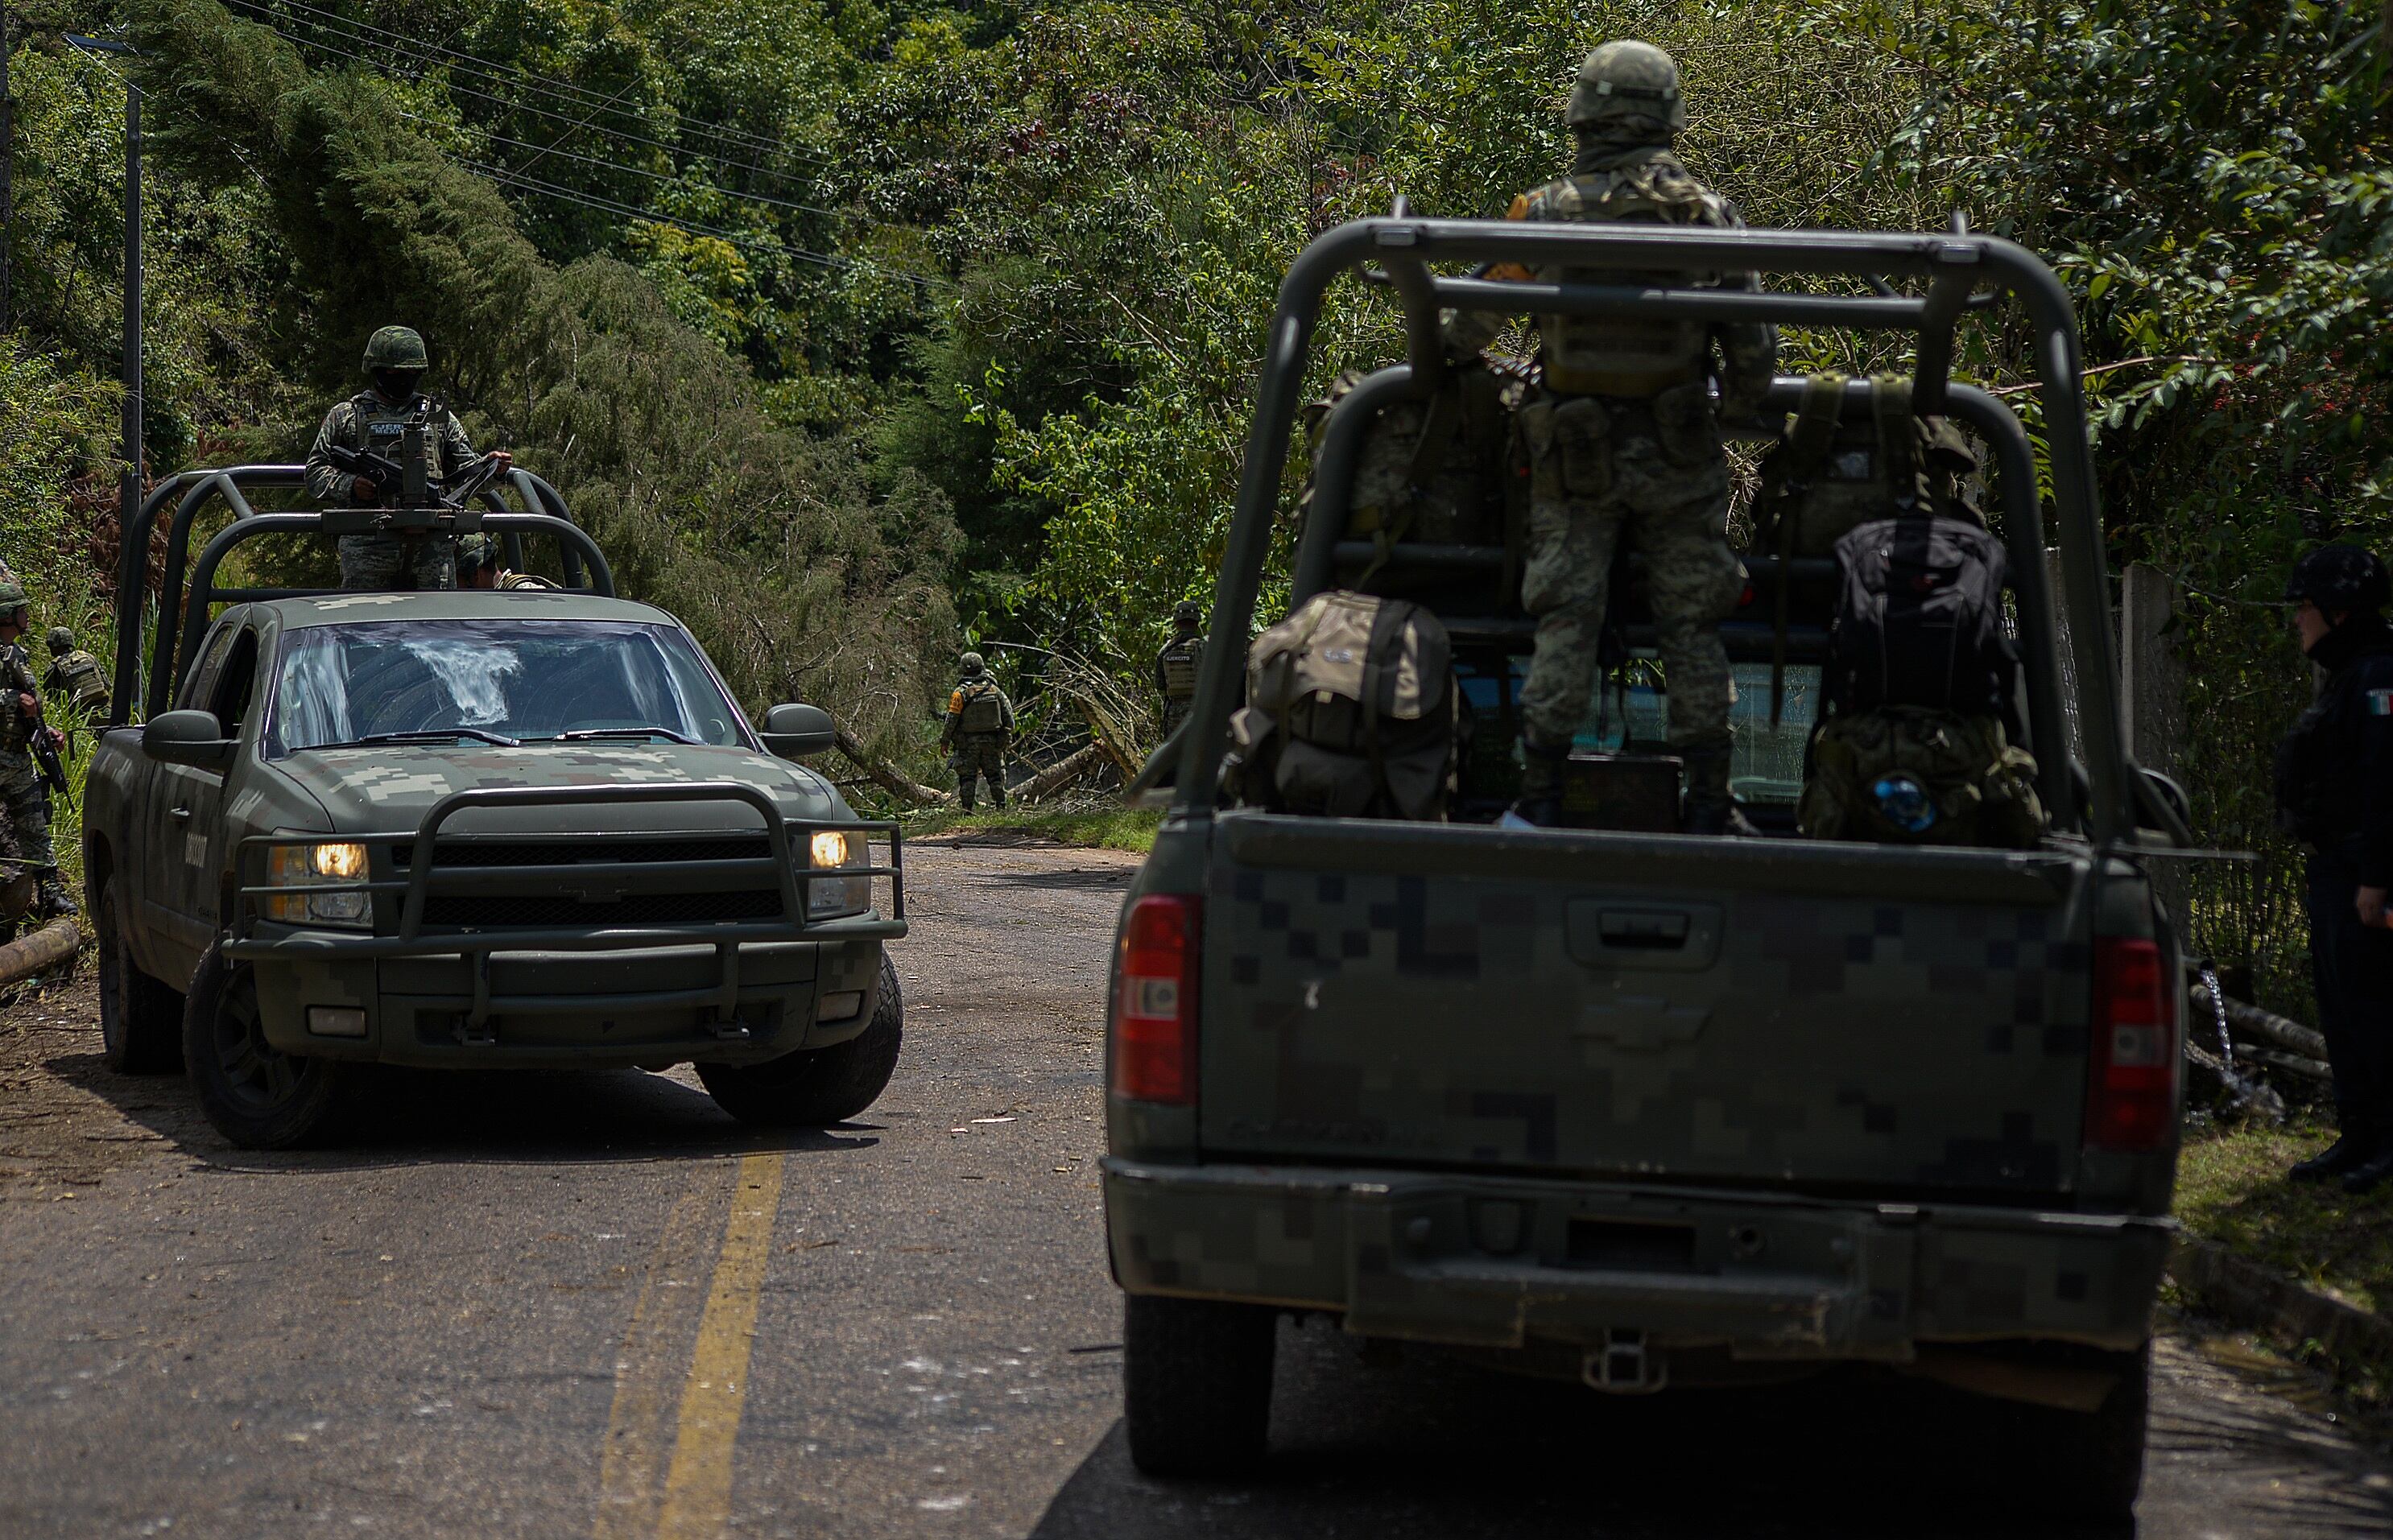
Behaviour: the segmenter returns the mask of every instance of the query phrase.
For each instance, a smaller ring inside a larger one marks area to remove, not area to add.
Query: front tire
[[[1268,1306],[1133,1294],[1125,1298],[1124,1356],[1125,1420],[1132,1462],[1144,1474],[1160,1477],[1229,1477],[1251,1471],[1266,1454],[1277,1312]]]
[[[881,964],[878,1000],[865,1030],[846,1042],[817,1050],[801,1050],[752,1065],[698,1064],[698,1072],[708,1092],[726,1113],[747,1125],[776,1128],[817,1127],[843,1122],[862,1113],[880,1096],[894,1073],[902,1042],[902,998],[894,965],[884,952]]]
[[[319,1142],[329,1129],[342,1103],[343,1066],[327,1060],[285,1054],[268,1045],[264,1036],[253,970],[248,964],[230,962],[212,948],[193,980],[183,1020],[183,1051],[203,1110],[213,1126],[234,1145],[247,1149],[281,1149]]]
[[[165,984],[142,972],[133,960],[118,884],[112,881],[102,886],[93,921],[98,946],[98,968],[103,1060],[110,1068],[126,1076],[167,1073],[181,1067],[184,998]]]

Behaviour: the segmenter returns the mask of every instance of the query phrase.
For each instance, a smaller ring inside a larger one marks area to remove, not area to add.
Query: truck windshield
[[[266,739],[268,756],[405,735],[422,742],[445,733],[476,742],[660,737],[704,744],[748,745],[739,716],[707,664],[684,633],[670,626],[612,621],[460,620],[354,624],[293,631],[282,638]]]

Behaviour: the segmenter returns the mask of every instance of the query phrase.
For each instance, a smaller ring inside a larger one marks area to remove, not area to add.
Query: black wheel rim
[[[254,986],[245,972],[226,985],[219,998],[214,1024],[214,1046],[225,1090],[232,1100],[249,1110],[265,1111],[281,1107],[298,1090],[304,1069],[301,1061],[273,1049],[265,1038]]]

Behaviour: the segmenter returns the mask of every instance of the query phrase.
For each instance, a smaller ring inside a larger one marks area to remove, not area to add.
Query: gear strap
[[[1789,439],[1791,494],[1779,510],[1777,535],[1778,575],[1773,609],[1771,724],[1773,731],[1782,720],[1792,586],[1791,565],[1795,546],[1796,524],[1803,486],[1824,470],[1838,427],[1847,376],[1824,372],[1809,377]]]
[[[1897,509],[1904,514],[1921,511],[1917,491],[1917,460],[1912,407],[1913,383],[1910,378],[1881,372],[1871,377],[1871,399],[1881,462],[1880,474]]]

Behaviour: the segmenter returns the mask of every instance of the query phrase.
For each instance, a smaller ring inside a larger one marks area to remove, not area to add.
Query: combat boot
[[[2348,1171],[2342,1177],[2341,1185],[2346,1193],[2356,1195],[2364,1194],[2373,1191],[2393,1177],[2393,1148],[2382,1149],[2364,1163]]]
[[[79,908],[68,894],[63,883],[54,876],[42,879],[38,886],[37,911],[43,919],[55,919],[73,916],[79,912]]]
[[[2322,1181],[2346,1175],[2367,1164],[2382,1146],[2377,1137],[2366,1130],[2348,1129],[2324,1152],[2291,1166],[2287,1173],[2289,1180],[2296,1181]]]
[[[1756,837],[1759,832],[1736,806],[1730,785],[1733,747],[1681,750],[1686,778],[1686,791],[1681,828],[1685,833],[1708,836]]]
[[[993,780],[990,785],[990,793],[993,808],[1000,811],[1003,810],[1006,804],[1005,790],[1001,783]]]
[[[1518,797],[1507,813],[1505,820],[1541,828],[1562,827],[1562,791],[1570,752],[1569,744],[1554,747],[1541,744],[1533,737],[1524,733],[1521,741],[1523,766]]]
[[[974,811],[976,788],[974,780],[965,780],[959,783],[959,799],[961,811],[968,813]]]

